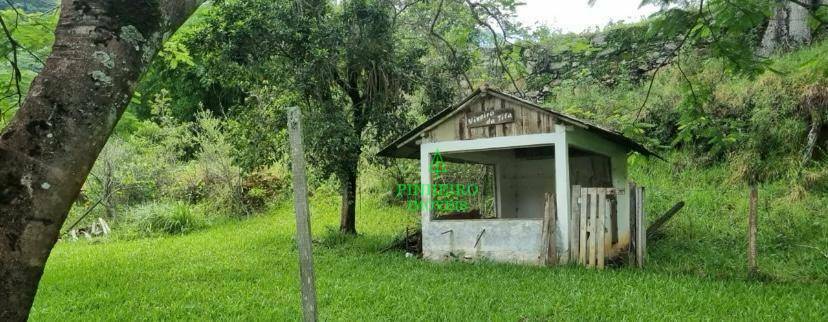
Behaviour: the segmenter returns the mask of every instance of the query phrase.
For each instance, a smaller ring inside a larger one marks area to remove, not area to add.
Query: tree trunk
[[[340,232],[351,234],[356,234],[355,213],[356,198],[357,178],[357,169],[355,165],[350,170],[342,184],[341,191],[341,212]]]
[[[787,2],[788,13],[788,29],[791,48],[797,48],[810,43],[812,38],[810,26],[808,24],[811,9],[792,2]]]
[[[782,0],[777,4],[765,30],[758,53],[760,55],[766,57],[778,52],[783,52],[800,47],[811,42],[811,32],[808,23],[810,9],[786,0]]]
[[[751,278],[756,276],[758,272],[757,261],[757,214],[758,192],[757,185],[753,183],[750,187],[749,204],[748,233],[747,265],[748,267],[748,277]]]
[[[103,146],[128,103],[139,78],[157,52],[163,40],[176,30],[203,0],[162,0],[158,1],[102,0],[63,0],[52,52],[42,71],[33,81],[24,103],[0,136],[0,321],[22,321],[27,319],[46,262],[69,210]]]

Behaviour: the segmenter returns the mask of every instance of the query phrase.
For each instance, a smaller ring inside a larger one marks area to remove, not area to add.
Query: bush
[[[208,112],[202,112],[197,115],[197,131],[194,138],[198,146],[194,161],[200,181],[203,185],[208,202],[220,210],[230,214],[249,214],[250,210],[243,202],[242,174],[240,168],[235,165],[233,157],[234,150],[219,119],[215,118]]]
[[[172,235],[185,234],[206,227],[208,222],[203,212],[196,207],[183,202],[153,202],[131,208],[128,213],[126,221],[122,225],[124,229],[123,236],[131,237],[139,237],[156,236],[162,234],[168,234]]]
[[[396,197],[396,189],[398,184],[407,184],[418,183],[420,180],[419,162],[410,160],[392,160],[387,162],[387,164],[372,164],[367,160],[363,159],[360,165],[360,174],[358,184],[360,194],[376,194],[381,196],[382,201],[386,204],[402,204],[406,200]]]
[[[290,192],[291,188],[291,174],[286,165],[279,163],[278,164],[252,172],[245,177],[243,185],[243,203],[255,211],[261,209],[269,203],[276,202]]]
[[[67,222],[70,223],[95,206],[87,221],[103,216],[112,221],[115,226],[122,220],[128,226],[140,222],[138,231],[154,232],[159,230],[174,233],[187,232],[189,213],[181,209],[188,204],[207,204],[219,213],[231,215],[248,214],[251,208],[244,203],[243,177],[240,168],[234,164],[234,150],[228,142],[228,136],[220,120],[205,112],[198,114],[196,122],[175,122],[172,118],[162,115],[156,117],[158,123],[149,120],[137,121],[127,117],[131,133],[120,133],[110,139],[99,157]],[[162,218],[152,214],[167,213],[171,208],[166,204],[151,203],[160,198],[179,201],[176,211]],[[165,222],[152,222],[148,220],[156,218],[172,220]],[[162,100],[158,105],[158,110],[166,110]],[[263,200],[267,198],[266,194],[258,197]],[[285,186],[283,182],[275,186]]]

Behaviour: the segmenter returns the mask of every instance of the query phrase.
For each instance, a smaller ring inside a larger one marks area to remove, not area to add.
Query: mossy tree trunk
[[[353,136],[356,141],[352,151],[349,153],[349,157],[342,158],[342,173],[340,174],[341,192],[340,232],[353,235],[357,234],[356,225],[357,180],[358,176],[359,160],[362,153],[362,144],[360,141],[363,135],[367,125],[367,121],[365,111],[367,100],[366,93],[360,92],[358,81],[354,76],[355,71],[349,69],[346,73],[348,76],[347,82],[340,82],[339,85],[345,91],[351,102],[351,114],[353,130]]]
[[[42,71],[33,81],[24,103],[0,136],[0,321],[22,321],[27,319],[46,262],[69,210],[97,157],[131,98],[135,85],[164,40],[186,20],[203,0],[154,0],[144,1],[122,0],[63,0],[52,52]]]
[[[354,169],[347,174],[341,188],[341,202],[340,225],[340,231],[349,234],[356,234],[356,212],[357,184],[357,170]]]
[[[812,10],[818,8],[819,4],[810,0],[799,0],[795,1],[785,0],[779,0],[776,6],[765,30],[758,53],[763,56],[767,57],[778,52],[785,52],[802,46],[811,42],[812,35],[808,22]]]

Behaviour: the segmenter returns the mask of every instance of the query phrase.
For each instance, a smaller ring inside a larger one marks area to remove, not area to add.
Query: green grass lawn
[[[576,267],[547,268],[487,263],[434,263],[406,257],[400,252],[378,253],[380,249],[415,219],[412,215],[397,208],[383,206],[376,198],[367,198],[358,205],[360,237],[345,238],[330,232],[337,222],[338,199],[330,197],[315,197],[312,205],[316,271],[320,317],[324,320],[533,320],[580,320],[771,319],[828,320],[828,286],[822,281],[799,281],[801,277],[780,278],[765,282],[749,282],[741,278],[742,266],[730,273],[730,261],[700,261],[692,271],[687,261],[712,255],[669,238],[653,245],[651,269],[640,271],[629,269],[590,270]],[[50,257],[31,316],[33,320],[235,319],[254,320],[300,319],[297,255],[293,240],[294,222],[291,206],[286,204],[273,209],[270,214],[224,224],[184,236],[94,243],[59,243]],[[699,269],[712,270],[710,274],[698,274]],[[759,263],[780,261],[772,257]],[[683,255],[669,255],[673,252],[691,252]]]

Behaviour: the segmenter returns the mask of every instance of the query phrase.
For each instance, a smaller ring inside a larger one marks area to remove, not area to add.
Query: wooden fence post
[[[756,276],[758,272],[757,261],[756,262],[757,252],[757,213],[758,193],[757,184],[751,184],[750,187],[749,199],[748,230],[748,246],[747,255],[748,277],[752,278]]]
[[[636,231],[635,238],[635,245],[636,263],[639,268],[643,267],[646,254],[646,227],[644,203],[644,194],[645,192],[643,187],[637,187],[635,195],[635,209],[636,207],[635,218]]]
[[[583,265],[587,265],[587,253],[588,249],[587,244],[587,224],[587,217],[590,212],[588,212],[590,196],[587,188],[581,188],[580,196],[581,200],[580,207],[579,248],[579,263]]]
[[[556,203],[554,194],[550,193],[546,193],[545,198],[545,210],[542,230],[543,234],[542,239],[542,245],[541,264],[547,266],[556,265],[557,263],[556,234],[555,236],[556,224]]]
[[[590,202],[591,206],[589,210],[589,234],[588,267],[594,267],[597,265],[597,236],[598,228],[597,230],[598,210],[598,188],[590,188],[588,192],[590,196]]]
[[[310,226],[306,172],[306,165],[302,137],[301,114],[300,109],[296,106],[288,108],[288,126],[291,149],[292,167],[292,178],[295,198],[294,203],[296,218],[296,233],[299,255],[301,294],[301,299],[304,321],[317,321],[317,315],[315,281],[313,265],[311,231]]]
[[[579,214],[580,216],[580,201],[581,187],[578,185],[573,185],[571,193],[571,201],[570,205],[571,207],[569,225],[569,243],[570,247],[569,258],[570,262],[576,262],[579,257],[579,246],[580,236],[579,238],[580,229],[579,225],[580,221]]]
[[[630,246],[628,252],[628,264],[631,266],[637,266],[636,256],[637,240],[637,229],[636,196],[636,185],[633,181],[628,183],[629,201],[629,212],[630,234]]]
[[[598,195],[596,221],[595,225],[596,237],[596,254],[597,266],[599,269],[603,269],[605,264],[605,215],[607,211],[607,203],[606,196],[607,190],[604,188],[600,188],[596,191]]]

